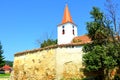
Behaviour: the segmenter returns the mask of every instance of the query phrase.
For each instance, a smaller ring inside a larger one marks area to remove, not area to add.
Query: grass
[[[10,77],[10,74],[0,74],[0,78],[6,78]]]

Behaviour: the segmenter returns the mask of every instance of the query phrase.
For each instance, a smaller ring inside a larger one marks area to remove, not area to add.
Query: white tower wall
[[[67,44],[72,43],[70,42],[74,39],[73,38],[77,36],[77,29],[76,25],[68,22],[68,23],[63,24],[59,25],[58,26],[58,44]],[[64,33],[63,35],[63,31],[64,29]],[[63,26],[64,26],[64,27],[63,28]],[[73,30],[74,30],[74,31],[73,32]]]

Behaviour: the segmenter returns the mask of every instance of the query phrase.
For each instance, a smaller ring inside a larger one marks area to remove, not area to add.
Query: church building
[[[66,5],[64,11],[64,13],[62,21],[57,27],[58,36],[57,40],[58,39],[57,45],[54,45],[43,48],[41,48],[30,50],[25,51],[16,53],[14,56],[13,72],[13,76],[11,80],[71,80],[75,78],[77,78],[81,79],[85,77],[84,73],[82,71],[83,67],[84,69],[82,62],[82,58],[83,54],[84,54],[82,50],[82,46],[87,43],[91,42],[91,40],[87,35],[79,36],[78,37],[77,26],[73,21],[68,8],[68,5]]]

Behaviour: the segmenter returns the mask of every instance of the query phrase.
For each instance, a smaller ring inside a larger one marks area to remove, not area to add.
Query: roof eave
[[[76,26],[77,26],[75,23],[71,22],[67,21],[69,22],[59,24],[57,25],[58,27],[65,24],[70,23]]]

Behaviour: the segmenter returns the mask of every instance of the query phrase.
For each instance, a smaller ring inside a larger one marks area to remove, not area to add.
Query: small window
[[[75,27],[73,26],[72,26],[73,28]]]
[[[61,27],[64,29],[64,26]]]
[[[73,30],[73,36],[74,34],[74,28]]]
[[[65,34],[65,30],[63,28],[62,32],[63,36]]]

